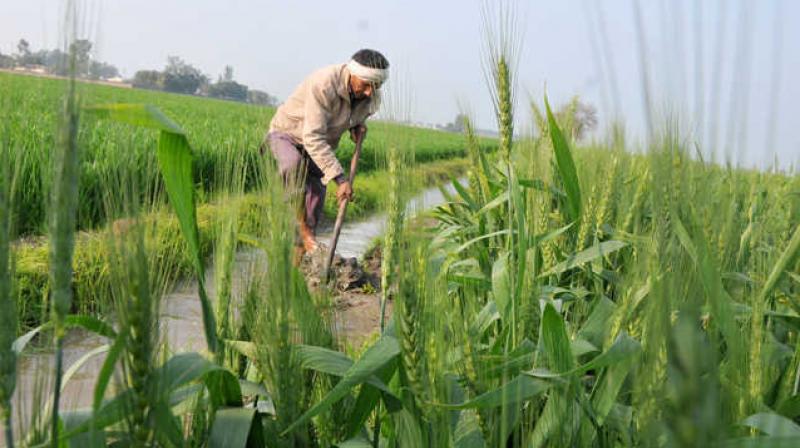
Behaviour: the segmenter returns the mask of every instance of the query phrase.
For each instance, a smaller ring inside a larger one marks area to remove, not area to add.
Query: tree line
[[[259,105],[274,106],[278,105],[278,99],[264,91],[253,89],[234,80],[234,67],[226,66],[222,74],[214,82],[200,70],[177,56],[169,56],[164,70],[140,70],[135,73],[132,79],[128,80],[133,87],[154,90],[202,96],[250,103]],[[79,78],[93,80],[107,80],[120,78],[120,73],[116,66],[92,58],[93,43],[86,39],[79,39],[72,43],[67,51],[42,49],[35,52],[26,39],[19,39],[16,54],[6,55],[0,52],[0,68],[9,69],[22,68],[27,70],[59,76],[67,76],[71,74],[70,53],[75,55],[74,75]]]
[[[20,67],[59,76],[66,76],[70,74],[70,53],[75,53],[75,65],[74,69],[76,77],[94,80],[105,80],[115,78],[120,76],[119,70],[113,65],[93,59],[91,53],[93,45],[89,40],[81,39],[74,41],[66,52],[59,49],[50,50],[44,49],[34,51],[27,39],[20,39],[17,45],[17,52],[12,55],[6,55],[0,52],[0,68],[11,69]]]
[[[165,67],[162,71],[154,70],[140,70],[136,72],[131,82],[133,87],[147,89],[202,96],[250,103],[269,106],[276,106],[278,102],[277,98],[261,90],[251,89],[247,86],[234,80],[234,68],[228,65],[214,83],[201,70],[186,62],[182,58],[175,56],[169,56]]]

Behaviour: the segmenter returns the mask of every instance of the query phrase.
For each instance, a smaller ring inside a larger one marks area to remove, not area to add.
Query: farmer
[[[387,78],[389,63],[382,54],[374,50],[362,49],[355,53],[350,61],[322,68],[314,72],[304,80],[277,110],[271,122],[266,139],[284,182],[290,191],[300,193],[300,185],[304,186],[304,195],[298,215],[300,242],[299,252],[312,252],[319,247],[315,236],[323,207],[327,185],[332,181],[337,185],[336,196],[339,203],[352,198],[353,191],[340,162],[334,154],[343,133],[348,130],[353,141],[360,137],[365,138],[367,130],[365,120],[377,111],[381,103],[380,88]]]

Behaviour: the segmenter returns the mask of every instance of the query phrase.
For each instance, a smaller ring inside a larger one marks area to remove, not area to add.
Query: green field
[[[0,73],[0,89],[7,93],[5,106],[0,113],[6,126],[4,135],[17,171],[11,200],[14,232],[25,240],[17,249],[15,298],[19,315],[19,333],[49,321],[47,214],[50,164],[57,135],[58,113],[65,89],[64,81]],[[274,110],[245,104],[164,93],[85,84],[78,87],[83,106],[113,103],[137,103],[153,105],[178,122],[186,132],[194,153],[193,179],[203,215],[221,213],[220,202],[228,201],[231,194],[241,195],[247,205],[241,213],[240,224],[245,229],[252,225],[254,196],[243,196],[256,189],[259,182],[269,182],[263,172],[269,159],[261,157],[258,149]],[[76,293],[72,308],[76,312],[97,315],[108,311],[110,306],[109,280],[103,254],[102,230],[110,213],[117,213],[113,206],[116,200],[107,198],[111,185],[125,179],[140,186],[135,204],[143,213],[161,217],[166,200],[156,158],[157,132],[98,120],[83,114],[79,137],[81,149],[78,230],[89,231],[78,240],[73,287]],[[465,147],[460,136],[432,130],[407,128],[397,125],[377,122],[370,124],[370,133],[360,160],[356,201],[349,207],[348,218],[356,219],[381,210],[385,205],[385,150],[393,145],[399,148],[410,165],[419,165],[414,181],[418,188],[463,175]],[[183,254],[162,267],[176,277],[189,273],[192,265],[187,255]],[[175,249],[176,229],[161,232],[172,237],[158,241],[151,249],[162,256]],[[200,227],[204,258],[210,256],[214,231],[207,218]],[[354,148],[346,136],[337,154],[347,167]],[[330,188],[324,210],[329,219],[336,215],[335,188]]]
[[[80,100],[84,106],[113,103],[141,103],[155,106],[175,121],[185,130],[194,151],[194,181],[203,195],[225,189],[231,166],[243,167],[247,172],[244,180],[246,192],[253,189],[260,163],[258,150],[275,109],[232,102],[180,95],[79,83],[78,90]],[[18,156],[19,169],[13,202],[15,209],[16,229],[19,235],[43,234],[46,226],[48,178],[65,83],[59,80],[23,76],[0,73],[0,124],[5,142]],[[151,194],[151,198],[141,197],[142,203],[148,203],[161,187],[156,167],[155,151],[157,132],[94,120],[86,115],[80,124],[79,145],[81,149],[80,206],[78,213],[78,229],[91,229],[106,222],[106,212],[101,195],[102,185],[126,172],[136,171],[145,191]],[[413,153],[415,164],[464,156],[463,140],[457,135],[433,130],[409,128],[392,124],[376,122],[370,124],[370,131],[359,166],[359,172],[366,173],[378,170],[385,165],[385,149],[392,145]],[[344,165],[349,166],[354,144],[344,136],[337,154]]]
[[[270,111],[241,105],[144,92],[86,87],[94,102],[143,102],[154,104],[183,125],[195,152],[193,172],[175,169],[185,152],[174,132],[152,133],[83,118],[78,142],[87,142],[80,164],[82,192],[76,205],[59,195],[46,245],[9,245],[7,226],[43,204],[41,178],[65,186],[77,174],[68,170],[76,143],[55,137],[78,115],[59,112],[57,82],[30,94],[32,80],[0,77],[30,114],[5,106],[13,142],[2,155],[13,162],[17,154],[33,154],[22,166],[39,170],[37,176],[0,168],[0,212],[13,198],[16,212],[0,216],[0,262],[53,259],[49,276],[39,267],[38,307],[32,314],[51,318],[39,337],[60,344],[67,328],[79,326],[107,337],[109,343],[91,409],[49,414],[8,438],[24,445],[247,447],[651,447],[784,447],[800,445],[800,175],[729,168],[698,159],[694,141],[666,131],[642,148],[628,146],[621,136],[582,148],[569,138],[574,116],[555,117],[542,107],[535,136],[521,138],[513,132],[512,85],[505,50],[497,45],[490,77],[501,136],[497,141],[480,141],[469,129],[463,137],[375,123],[364,168],[370,192],[389,216],[380,248],[382,290],[367,299],[393,303],[393,313],[364,347],[349,347],[333,323],[338,299],[325,290],[311,290],[292,263],[295,211],[267,164],[250,162]],[[204,279],[204,260],[215,257],[216,295],[208,297],[199,281],[207,352],[174,354],[165,347],[157,310],[177,271]],[[403,206],[432,159],[467,158],[467,183],[424,220],[407,221]],[[0,263],[0,303],[5,321],[0,331],[0,407],[7,412],[15,371],[12,343],[30,310],[14,300],[14,272]],[[233,259],[241,241],[264,252],[268,262],[262,271],[250,273],[243,292],[233,294]],[[131,227],[78,234],[58,224],[77,211],[84,229],[105,222],[104,210],[125,211]],[[161,170],[155,168],[155,141],[172,142]],[[108,297],[97,309],[80,298],[99,290]],[[36,234],[46,228],[42,215],[19,228]],[[50,151],[66,156],[53,159],[58,176],[48,176]],[[128,186],[142,167],[149,177]],[[194,194],[205,201],[196,210],[189,205]],[[181,187],[166,193],[159,180]],[[6,412],[6,428],[15,427],[11,414]]]

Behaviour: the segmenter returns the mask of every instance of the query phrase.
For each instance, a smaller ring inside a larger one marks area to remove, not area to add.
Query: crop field
[[[365,160],[364,171],[375,176],[387,222],[378,252],[380,288],[368,297],[393,311],[380,314],[379,332],[353,348],[337,329],[337,294],[327,287],[311,288],[293,261],[295,211],[270,165],[254,155],[271,110],[146,92],[84,86],[95,109],[82,108],[69,84],[0,76],[0,85],[24,107],[5,107],[7,136],[0,147],[0,368],[0,402],[8,446],[351,447],[800,447],[800,176],[794,173],[743,170],[701,160],[692,142],[673,131],[654,136],[645,148],[633,148],[621,136],[583,148],[575,146],[570,116],[555,118],[548,103],[535,101],[538,134],[524,138],[515,134],[510,55],[500,45],[491,47],[490,81],[500,136],[495,142],[477,138],[468,119],[463,137],[374,123],[375,152]],[[178,257],[185,274],[197,280],[207,350],[186,353],[167,346],[159,312],[164,294],[174,285]],[[65,333],[76,326],[104,337],[104,357],[88,409],[59,408],[60,379],[69,380],[75,370],[61,364]],[[49,268],[43,309],[49,321],[19,336],[22,303],[13,299],[25,247],[15,236],[31,234],[46,238]],[[53,341],[56,381],[24,420],[11,407],[17,364],[36,343]],[[407,217],[405,205],[429,160],[466,157],[448,200],[421,219]],[[73,269],[93,256],[101,260],[108,309],[86,314],[73,305],[93,288],[74,288]],[[235,254],[244,247],[264,254],[266,266],[248,274],[243,288],[233,288]],[[214,258],[215,291],[205,289],[205,259]],[[182,126],[180,130],[143,103],[153,105]],[[75,229],[97,229],[89,237]]]
[[[84,106],[112,103],[140,103],[155,106],[169,117],[175,118],[187,134],[194,153],[194,181],[203,193],[212,194],[225,181],[224,166],[237,166],[245,170],[244,190],[252,190],[260,163],[259,149],[275,109],[224,101],[181,95],[87,84],[79,84],[78,89],[79,98]],[[0,117],[5,143],[19,160],[18,174],[13,202],[15,209],[15,227],[19,235],[37,235],[46,231],[47,195],[50,168],[64,89],[62,81],[0,73],[1,102]],[[151,131],[107,122],[90,122],[92,117],[86,117],[78,136],[81,151],[80,203],[78,213],[78,229],[93,229],[106,222],[101,186],[125,171],[137,171],[151,196],[160,188],[154,151],[158,134]],[[463,141],[458,135],[433,130],[409,128],[388,123],[376,122],[372,126],[358,170],[365,173],[381,169],[386,160],[382,154],[397,135],[402,135],[402,150],[413,150],[415,164],[465,156]],[[337,154],[344,165],[350,162],[354,144],[345,136]],[[149,198],[143,197],[142,204],[147,204]]]

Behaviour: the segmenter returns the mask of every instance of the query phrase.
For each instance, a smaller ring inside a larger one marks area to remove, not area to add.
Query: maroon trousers
[[[290,194],[300,194],[299,188],[303,185],[303,211],[305,222],[312,231],[316,232],[316,227],[320,220],[325,200],[326,188],[322,183],[323,173],[305,151],[302,145],[295,145],[288,134],[277,132],[270,132],[267,137],[270,151],[277,162],[279,172]]]

